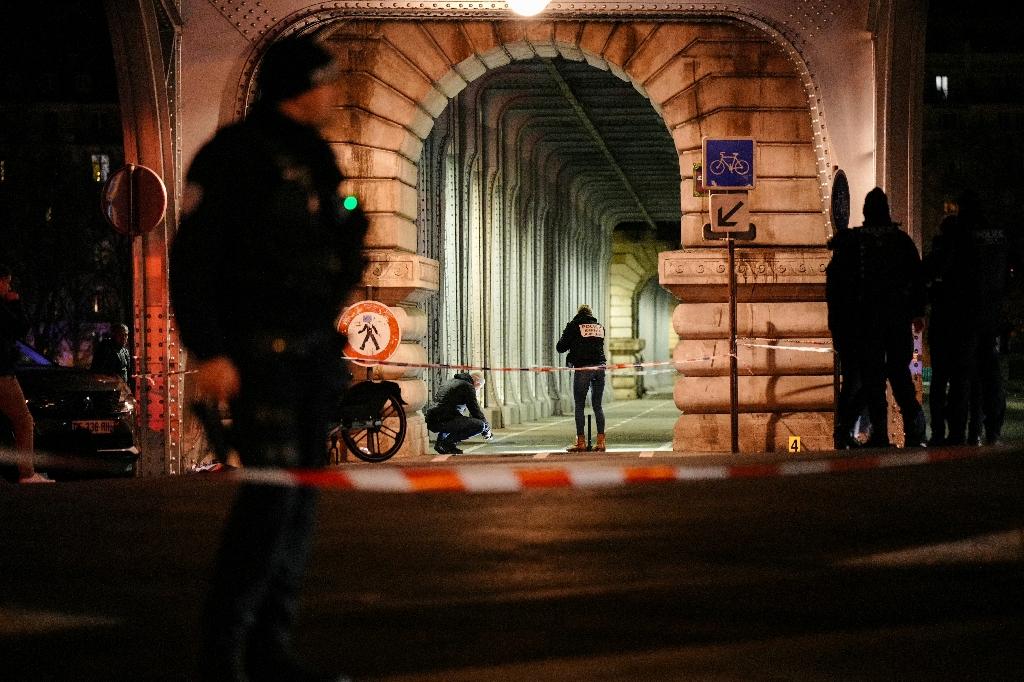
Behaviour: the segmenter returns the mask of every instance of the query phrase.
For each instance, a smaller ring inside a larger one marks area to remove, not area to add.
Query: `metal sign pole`
[[[729,297],[729,306],[730,390],[730,413],[731,453],[739,453],[738,398],[737,333],[737,285],[735,269],[735,240],[730,234],[727,238]]]

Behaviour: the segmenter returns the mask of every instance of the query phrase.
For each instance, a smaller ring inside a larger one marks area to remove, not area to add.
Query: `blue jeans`
[[[584,433],[584,416],[585,404],[588,391],[591,391],[591,402],[595,415],[597,432],[603,434],[605,430],[605,418],[602,406],[603,392],[605,384],[605,370],[575,369],[573,379],[573,394],[575,406],[575,414],[576,434],[581,437]]]

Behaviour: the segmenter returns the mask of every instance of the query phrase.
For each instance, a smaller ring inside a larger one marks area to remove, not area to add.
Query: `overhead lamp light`
[[[546,8],[550,0],[506,0],[508,7],[515,13],[522,16],[533,16],[538,14]]]

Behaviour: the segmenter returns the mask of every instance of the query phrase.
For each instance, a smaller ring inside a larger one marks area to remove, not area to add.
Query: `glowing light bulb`
[[[544,10],[549,3],[549,0],[506,0],[508,6],[513,12],[522,16],[533,16]]]

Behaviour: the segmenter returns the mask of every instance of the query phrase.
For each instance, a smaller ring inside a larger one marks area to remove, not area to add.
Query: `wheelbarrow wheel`
[[[401,403],[393,396],[389,396],[383,404],[379,413],[372,420],[365,422],[354,422],[350,428],[341,430],[341,436],[350,452],[360,459],[369,462],[382,462],[392,457],[399,449],[404,441],[407,423],[406,413]]]

